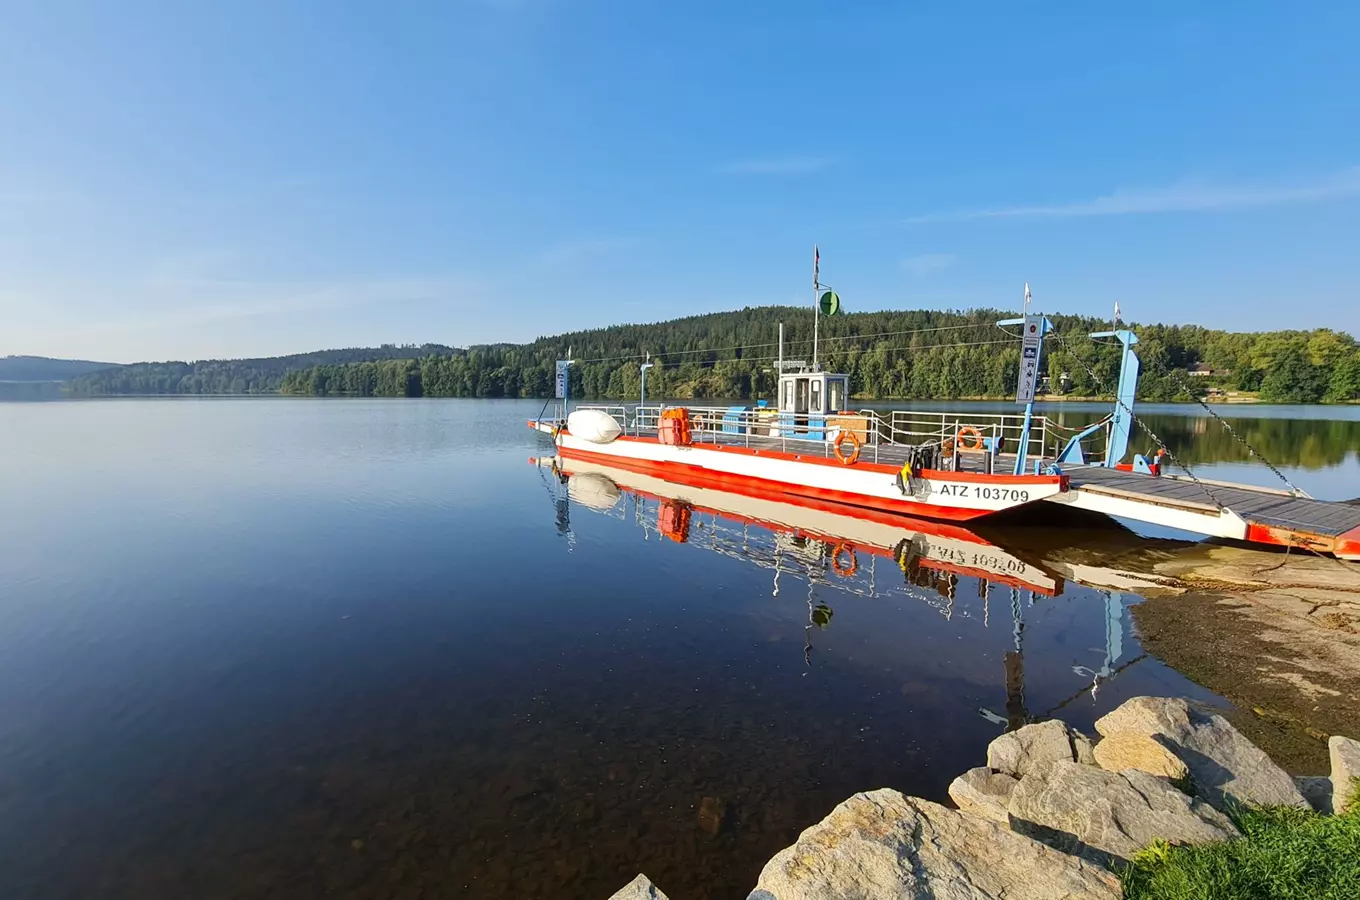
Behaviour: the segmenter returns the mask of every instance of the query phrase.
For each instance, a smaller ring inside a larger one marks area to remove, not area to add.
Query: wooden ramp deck
[[[1270,545],[1301,548],[1360,561],[1360,506],[1293,495],[1285,491],[1200,479],[1198,484],[1189,477],[1168,475],[1154,477],[1096,466],[1063,466],[1063,471],[1069,478],[1070,491],[1053,501],[1126,519],[1162,525],[1196,533]]]
[[[1203,488],[1187,477],[1177,476],[1152,477],[1099,467],[1082,466],[1063,468],[1073,487],[1095,491],[1117,491],[1146,498],[1150,502],[1214,508],[1214,500],[1247,520],[1274,527],[1305,529],[1314,534],[1338,536],[1360,527],[1360,506],[1295,496],[1283,491],[1201,480]]]

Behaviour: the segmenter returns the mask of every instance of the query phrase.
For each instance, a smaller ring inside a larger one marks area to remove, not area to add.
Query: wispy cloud
[[[977,210],[934,213],[910,217],[905,222],[915,224],[991,219],[1047,218],[1052,219],[1083,217],[1245,209],[1321,202],[1360,196],[1360,166],[1352,167],[1311,180],[1230,185],[1193,180],[1184,180],[1168,186],[1142,189],[1119,189],[1094,199],[1051,205],[1016,206]]]
[[[901,260],[900,264],[903,270],[914,276],[921,276],[953,266],[957,259],[956,254],[946,253],[928,253],[912,256]]]
[[[833,158],[822,156],[793,155],[787,156],[728,161],[717,168],[719,175],[767,175],[771,176],[811,174],[825,169],[835,162]]]

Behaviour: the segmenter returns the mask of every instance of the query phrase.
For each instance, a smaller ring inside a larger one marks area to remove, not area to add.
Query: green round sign
[[[840,309],[840,302],[838,294],[829,290],[822,294],[819,300],[820,311],[822,315],[829,316],[833,316],[839,313]]]

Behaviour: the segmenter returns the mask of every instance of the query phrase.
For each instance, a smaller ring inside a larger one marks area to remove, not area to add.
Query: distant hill
[[[450,357],[463,353],[461,349],[438,344],[387,344],[374,348],[351,348],[316,351],[285,356],[252,359],[154,362],[136,363],[102,371],[90,372],[72,380],[68,386],[70,393],[83,396],[193,394],[253,394],[277,392],[285,375],[289,372],[327,365],[338,365],[424,357],[434,355]]]
[[[99,371],[115,368],[118,364],[80,360],[71,360],[50,358],[37,356],[0,356],[0,382],[60,382]]]

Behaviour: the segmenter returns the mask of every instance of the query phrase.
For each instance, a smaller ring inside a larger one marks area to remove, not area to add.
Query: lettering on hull
[[[1018,503],[1030,502],[1031,497],[1028,489],[1014,488],[992,485],[951,483],[938,483],[928,482],[917,497],[928,502],[932,493],[944,497]]]

